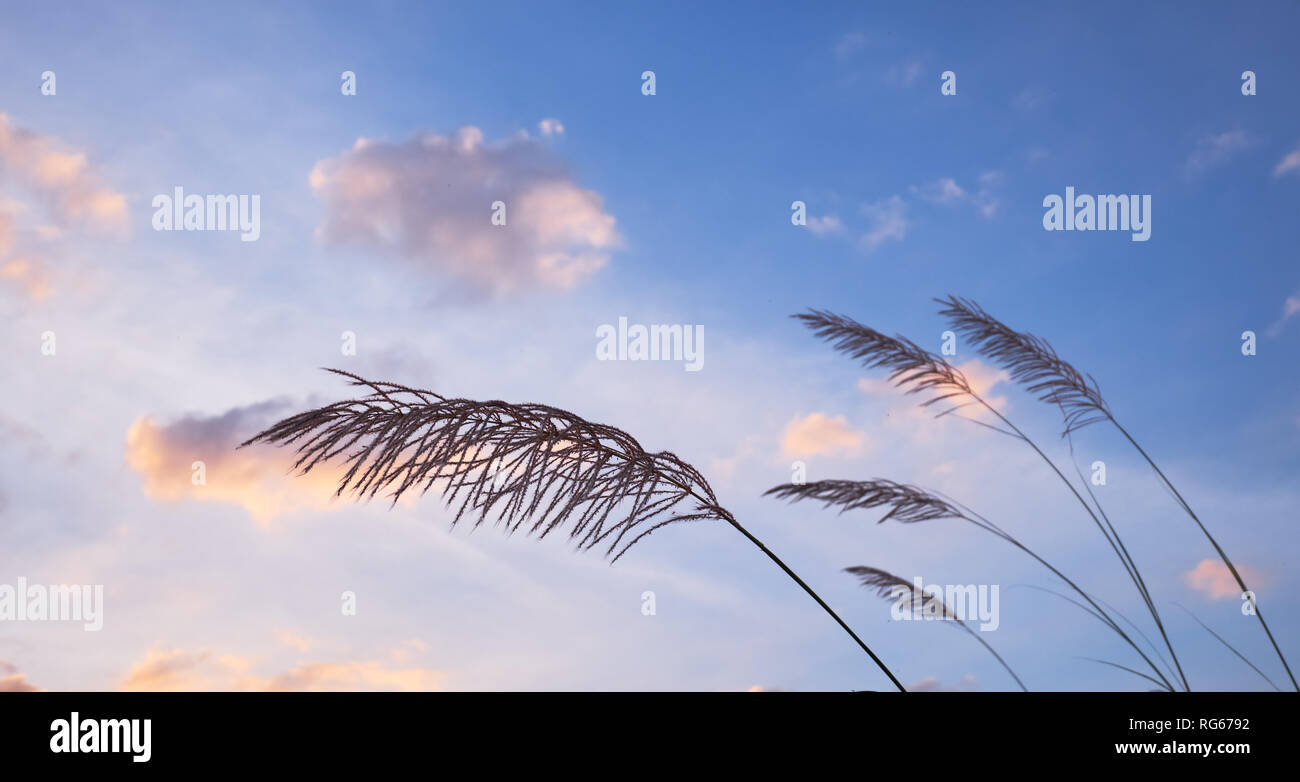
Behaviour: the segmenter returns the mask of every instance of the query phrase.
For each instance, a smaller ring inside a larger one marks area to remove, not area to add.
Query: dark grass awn
[[[993,522],[963,505],[916,486],[878,479],[861,481],[831,480],[794,484],[783,484],[768,490],[765,495],[796,502],[806,500],[823,503],[824,507],[839,507],[840,511],[879,508],[889,509],[878,521],[894,520],[904,523],[915,523],[943,519],[952,519],[964,521],[1000,539],[1031,557],[1064,583],[1088,605],[1083,605],[1066,597],[1102,622],[1134,651],[1152,671],[1163,687],[1173,691],[1174,686],[1154,662],[1096,599],[1055,566]]]
[[[907,596],[911,615],[934,615],[966,632],[983,646],[1003,667],[1023,691],[1029,691],[1015,672],[984,638],[957,615],[953,609],[937,596],[917,589],[915,585],[895,575],[880,569],[864,566],[845,567],[845,572],[855,575],[863,587],[873,589],[882,598],[897,600]]]
[[[565,532],[579,550],[598,549],[614,562],[644,537],[670,524],[710,520],[728,523],[775,563],[837,622],[901,692],[906,690],[885,664],[800,577],[722,507],[702,474],[670,452],[647,453],[632,436],[616,428],[590,422],[570,412],[545,405],[456,399],[391,383],[369,381],[346,371],[328,370],[371,392],[360,398],[338,402],[285,418],[242,444],[266,443],[297,448],[294,469],[303,474],[335,460],[347,466],[336,493],[366,500],[383,493],[394,503],[409,491],[422,495],[434,487],[455,510],[453,525],[469,519],[476,528],[491,518],[509,534],[520,531],[539,538]]]
[[[989,314],[973,301],[955,296],[934,300],[943,306],[939,312],[946,317],[954,330],[974,346],[977,351],[1008,371],[1010,375],[1042,400],[1060,406],[1065,420],[1064,436],[1091,423],[1109,421],[1143,458],[1170,492],[1184,512],[1193,520],[1230,572],[1242,592],[1250,592],[1239,571],[1218,542],[1162,470],[1113,415],[1102,397],[1095,381],[1077,370],[1061,358],[1047,341],[1032,334],[1015,331]],[[1295,688],[1300,692],[1300,686],[1261,612],[1256,604],[1255,614]]]
[[[942,357],[925,350],[902,336],[889,336],[847,317],[820,310],[811,311],[793,316],[836,349],[868,367],[889,370],[889,380],[907,393],[926,395],[921,407],[943,403],[948,406],[936,416],[953,415],[1023,442],[1054,472],[1089,516],[1121,563],[1152,617],[1176,667],[1184,689],[1191,689],[1137,565],[1108,519],[1097,511],[1034,440],[974,390],[962,372]],[[1072,392],[1041,377],[1042,367],[1026,368],[1022,377],[1036,386],[1048,383],[1039,390],[1068,412],[1074,424],[1096,419],[1106,409],[1095,386],[1082,382]],[[984,410],[999,422],[994,425],[956,413],[972,406]]]

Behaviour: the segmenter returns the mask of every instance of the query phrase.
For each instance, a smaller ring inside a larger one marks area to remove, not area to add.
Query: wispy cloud
[[[1281,315],[1278,320],[1271,325],[1267,332],[1268,335],[1276,337],[1280,334],[1288,321],[1292,318],[1300,314],[1300,291],[1295,294],[1287,297],[1283,303]]]
[[[1002,171],[985,171],[978,176],[977,185],[973,191],[960,186],[954,178],[946,177],[922,186],[913,186],[912,192],[922,199],[931,203],[942,205],[954,205],[965,204],[974,207],[981,216],[991,219],[996,213],[1000,202],[994,192],[994,187],[1002,178]]]
[[[26,675],[19,672],[15,665],[0,659],[0,693],[31,692],[37,692],[41,689],[29,683],[26,679]]]
[[[1185,170],[1188,175],[1196,175],[1227,162],[1235,152],[1250,147],[1254,142],[1253,137],[1245,131],[1239,129],[1216,134],[1209,134],[1198,140],[1185,165]]]
[[[208,649],[157,649],[151,650],[127,672],[121,683],[122,690],[151,692],[208,691],[425,691],[440,689],[447,677],[446,672],[420,667],[396,668],[381,660],[316,661],[299,663],[287,671],[270,675],[256,673],[257,661],[252,658],[228,654],[218,654]]]
[[[1294,149],[1286,154],[1276,166],[1273,173],[1274,177],[1279,177],[1285,174],[1296,172],[1300,172],[1300,144]]]
[[[823,217],[812,216],[808,218],[807,226],[812,233],[820,236],[825,235],[838,234],[844,231],[844,224],[838,216],[831,215]]]
[[[908,690],[912,692],[967,692],[979,690],[978,681],[974,675],[966,674],[955,684],[944,684],[938,677],[930,676],[908,686]]]
[[[842,36],[837,42],[834,50],[836,59],[841,62],[851,59],[856,53],[864,48],[867,42],[867,36],[862,31],[850,31]]]
[[[7,180],[23,191],[24,199],[0,198],[0,280],[12,283],[32,300],[41,301],[49,297],[54,289],[52,268],[48,257],[49,243],[61,239],[67,227],[85,228],[98,235],[121,238],[129,235],[125,196],[108,186],[83,153],[71,149],[57,138],[15,126],[7,115],[0,113],[0,181]]]
[[[907,215],[907,205],[899,195],[862,206],[862,214],[867,218],[869,227],[859,240],[860,246],[869,252],[875,250],[888,240],[901,241],[905,238],[910,224]]]
[[[81,222],[108,233],[121,234],[128,230],[125,196],[106,185],[82,152],[73,150],[58,139],[15,126],[6,114],[0,113],[0,163],[6,171],[14,174],[46,200],[53,218],[61,224]]]
[[[911,87],[918,81],[923,71],[922,62],[915,60],[890,65],[884,72],[884,81],[891,86],[900,87]]]

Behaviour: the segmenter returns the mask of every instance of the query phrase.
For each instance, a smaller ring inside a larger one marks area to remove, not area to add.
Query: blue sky
[[[296,407],[345,393],[319,366],[334,366],[462,396],[552,403],[632,432],[651,450],[673,450],[702,469],[727,506],[823,594],[908,683],[994,690],[1013,685],[978,645],[941,626],[890,622],[887,606],[839,570],[864,563],[933,582],[1001,584],[1002,624],[990,639],[1032,689],[1133,689],[1134,678],[1075,658],[1132,655],[1069,606],[1013,584],[1055,585],[1041,568],[951,522],[904,528],[760,498],[802,459],[812,479],[885,477],[940,488],[1000,522],[1136,619],[1137,601],[1083,513],[1033,454],[959,420],[930,421],[786,317],[809,307],[829,308],[937,351],[944,326],[930,297],[967,295],[1014,327],[1041,335],[1096,380],[1119,418],[1157,459],[1235,560],[1256,575],[1261,603],[1284,650],[1300,649],[1300,610],[1292,598],[1300,424],[1296,366],[1300,283],[1294,252],[1300,172],[1295,5],[1263,3],[1227,8],[934,4],[910,7],[671,4],[653,8],[572,4],[335,4],[195,8],[15,5],[0,36],[0,109],[9,133],[0,152],[0,349],[8,379],[0,442],[0,513],[13,537],[0,556],[0,580],[105,584],[106,628],[95,634],[60,625],[0,624],[0,676],[46,688],[785,689],[880,688],[884,680],[813,604],[729,529],[699,525],[661,532],[612,568],[564,543],[446,530],[437,499],[394,508],[324,503],[319,485],[286,478],[274,455],[234,458],[227,446]],[[1103,500],[1144,568],[1196,688],[1251,689],[1264,684],[1172,604],[1190,607],[1282,683],[1281,667],[1238,600],[1188,578],[1213,552],[1115,433],[1096,426],[1076,438],[1081,462],[1107,461]],[[1042,230],[1043,198],[1070,186],[1082,193],[1150,194],[1152,237]],[[152,198],[179,185],[192,193],[260,194],[261,236],[151,230]],[[705,367],[595,360],[595,328],[618,321],[704,325]],[[955,362],[990,382],[1005,411],[1064,459],[1054,415],[960,345]],[[534,232],[474,255],[494,186]],[[185,488],[194,459],[210,464],[210,492]],[[339,616],[338,594],[358,593],[358,616]],[[794,200],[805,201],[813,226],[791,225]],[[357,333],[357,356],[340,355],[340,332]],[[940,95],[940,73],[956,72],[957,95]],[[641,615],[642,591],[659,595],[656,616]],[[1257,332],[1257,355],[1241,355],[1242,331]],[[339,93],[343,70],[356,73],[357,95]],[[43,332],[58,335],[57,356],[40,354]],[[655,71],[656,95],[641,94],[642,71]],[[43,71],[56,72],[57,94],[41,94]],[[1241,72],[1250,69],[1259,92],[1243,96]],[[568,277],[541,261],[557,252]]]

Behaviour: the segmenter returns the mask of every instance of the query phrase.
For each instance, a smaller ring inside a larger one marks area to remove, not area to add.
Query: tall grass
[[[791,500],[813,500],[845,510],[886,506],[889,510],[882,519],[910,523],[945,518],[965,520],[1029,555],[1056,576],[1082,601],[1064,597],[1103,623],[1136,653],[1151,675],[1110,661],[1097,661],[1134,673],[1167,690],[1191,688],[1157,605],[1134,557],[1075,462],[1073,467],[1083,492],[1026,432],[975,391],[963,373],[946,360],[901,336],[889,336],[852,319],[819,309],[793,316],[835,349],[870,368],[887,370],[890,381],[907,393],[923,396],[922,407],[942,407],[935,417],[956,416],[1023,443],[1048,467],[1095,526],[1121,564],[1142,601],[1169,656],[1167,661],[1136,624],[1081,588],[1077,583],[1012,535],[965,506],[926,490],[881,479],[862,481],[835,480],[777,486],[766,493]],[[1193,518],[1245,593],[1245,583],[1226,554],[1159,468],[1113,416],[1094,379],[1065,362],[1044,339],[1011,330],[969,300],[952,297],[937,300],[953,328],[989,360],[1008,371],[1009,376],[1041,400],[1059,409],[1073,462],[1073,432],[1097,422],[1110,421],[1144,457],[1187,514]],[[1291,669],[1258,610],[1256,615],[1289,675]],[[1123,627],[1130,626],[1168,670],[1163,670]],[[988,414],[987,422],[960,413],[968,408]],[[1262,672],[1232,647],[1227,646],[1263,676]]]
[[[724,521],[751,542],[799,586],[845,631],[901,692],[906,690],[888,667],[812,588],[722,506],[703,475],[670,452],[649,453],[630,435],[616,428],[587,421],[568,411],[544,405],[456,399],[387,382],[373,382],[344,371],[330,369],[370,393],[285,418],[242,444],[241,448],[261,442],[295,448],[298,456],[293,468],[304,475],[322,464],[338,461],[348,466],[335,493],[370,499],[382,492],[395,503],[410,490],[422,495],[434,487],[455,510],[453,524],[470,519],[476,528],[491,518],[509,534],[521,531],[539,538],[564,530],[579,550],[600,549],[615,562],[645,537],[668,525],[701,521]]]

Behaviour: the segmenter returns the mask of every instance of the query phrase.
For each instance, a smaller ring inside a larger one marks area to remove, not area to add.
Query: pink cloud
[[[852,430],[848,425],[844,416],[831,418],[821,413],[814,413],[802,418],[797,417],[787,424],[782,439],[782,450],[788,457],[797,458],[826,453],[842,453],[852,455],[860,452],[865,440],[865,435],[861,432]]]
[[[578,186],[548,146],[521,133],[502,141],[486,144],[479,128],[463,127],[449,138],[425,132],[399,144],[363,139],[340,157],[319,161],[309,176],[313,189],[326,203],[326,216],[316,236],[328,244],[355,244],[388,249],[440,274],[485,292],[503,294],[534,288],[571,288],[604,266],[621,241],[613,217],[604,212],[601,196]],[[494,202],[505,204],[505,225],[494,225]],[[559,122],[548,125],[551,134],[563,133]]]
[[[82,222],[106,233],[121,234],[129,230],[125,197],[105,184],[82,152],[70,150],[58,139],[14,126],[7,115],[0,113],[0,166],[16,175],[45,198],[55,220],[60,223]]]
[[[1196,590],[1204,593],[1212,600],[1241,597],[1242,591],[1226,565],[1220,560],[1205,559],[1198,563],[1196,567],[1184,573],[1184,577],[1189,586]],[[1237,566],[1244,580],[1258,584],[1260,580],[1260,574],[1248,567]]]
[[[0,660],[0,693],[29,692],[38,692],[42,689],[27,682],[25,674],[19,673],[14,665],[4,660]]]
[[[156,648],[147,652],[144,658],[130,668],[120,684],[122,690],[151,692],[210,691],[424,691],[440,689],[448,678],[446,672],[420,667],[395,668],[380,660],[316,661],[300,663],[286,671],[268,676],[257,673],[255,659],[236,655],[219,655],[208,649],[193,650]],[[409,653],[409,645],[399,649]]]
[[[336,465],[322,465],[302,477],[293,471],[294,451],[261,445],[240,449],[236,447],[269,424],[288,407],[277,401],[233,409],[215,417],[190,416],[162,426],[147,416],[137,419],[127,432],[125,461],[141,477],[146,495],[156,501],[174,502],[190,500],[239,504],[259,523],[268,524],[283,516],[299,512],[324,510],[337,506],[334,496],[341,473]],[[202,482],[196,482],[196,462],[202,462]]]

